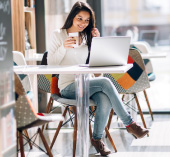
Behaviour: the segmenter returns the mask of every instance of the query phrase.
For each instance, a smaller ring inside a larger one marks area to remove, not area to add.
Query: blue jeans
[[[96,139],[101,139],[110,113],[111,108],[113,108],[115,112],[119,117],[122,121],[125,126],[126,126],[132,123],[133,121],[131,117],[125,109],[122,101],[120,98],[119,94],[116,89],[112,82],[107,78],[103,77],[98,77],[89,80],[89,93],[90,99],[92,99],[95,103],[97,107],[95,117],[94,127],[93,134],[93,138]],[[76,98],[75,91],[75,83],[69,84],[66,88],[61,91],[61,96],[65,98],[74,99]]]

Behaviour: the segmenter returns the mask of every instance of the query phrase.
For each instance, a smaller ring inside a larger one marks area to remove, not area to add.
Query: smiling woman
[[[50,36],[49,36],[52,32],[53,30],[57,28],[61,28],[65,22],[66,19],[72,7],[77,1],[78,0],[48,0],[44,0],[45,14],[45,28],[46,28],[45,32],[46,36],[45,35],[46,41],[46,45],[47,49],[46,50],[49,48],[50,42]],[[86,2],[86,0],[82,0],[80,1]]]
[[[89,25],[90,15],[89,13],[85,11],[82,11],[78,13],[73,20],[73,29],[72,27],[73,31],[79,31],[77,32],[82,31]],[[69,31],[71,29],[68,29],[68,33]]]
[[[87,63],[89,59],[91,47],[92,38],[101,36],[97,28],[95,28],[95,19],[94,12],[88,3],[77,1],[73,6],[62,28],[53,31],[52,36],[51,43],[50,47],[48,51],[48,65],[75,65]],[[149,131],[146,129],[141,127],[134,122],[128,112],[124,109],[123,104],[115,87],[108,78],[102,77],[94,77],[93,73],[88,75],[91,75],[89,82],[89,98],[94,101],[97,107],[95,115],[95,119],[93,133],[91,140],[92,144],[98,152],[102,155],[107,155],[111,153],[111,152],[105,145],[101,138],[102,138],[103,134],[107,121],[111,108],[113,108],[116,113],[120,118],[124,124],[130,132],[132,134],[137,138],[141,138],[145,136]],[[59,74],[58,88],[59,86],[61,96],[68,99],[76,99],[75,79],[75,75]],[[80,44],[77,48],[73,46],[76,41],[74,37],[69,36],[70,33],[79,33]]]

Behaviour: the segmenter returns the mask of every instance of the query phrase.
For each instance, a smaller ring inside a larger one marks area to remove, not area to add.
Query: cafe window
[[[152,0],[145,0],[141,2],[143,3],[142,7],[143,5],[143,10],[149,11],[153,11],[158,12],[162,14],[170,14],[170,1],[168,0],[156,0],[158,1]]]
[[[131,34],[135,34],[133,42],[138,41],[142,41],[146,42],[150,45],[152,52],[166,52],[167,54],[166,58],[151,59],[152,64],[153,68],[156,78],[151,84],[151,88],[147,89],[151,106],[153,111],[158,111],[162,112],[163,111],[170,112],[170,105],[169,107],[170,99],[170,74],[169,76],[170,70],[170,11],[170,0],[122,0],[118,1],[114,0],[103,0],[104,5],[103,6],[103,12],[104,16],[103,21],[103,25],[104,29],[103,36],[123,36]],[[143,108],[147,110],[146,105],[143,105]],[[140,101],[144,101],[144,98],[141,98]]]
[[[117,3],[113,0],[108,0],[104,1],[104,35],[108,36],[115,35],[126,35],[126,32],[132,27],[136,26],[138,29],[138,38],[139,40],[143,40],[143,36],[152,36],[153,40],[154,43],[151,45],[160,45],[158,46],[170,45],[170,1],[166,0],[156,0],[158,1],[150,0],[138,0],[134,1],[130,0],[126,0],[126,2],[123,0]]]

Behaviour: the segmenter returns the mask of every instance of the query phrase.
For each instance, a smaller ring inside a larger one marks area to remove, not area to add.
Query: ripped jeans
[[[118,92],[117,91],[117,90],[113,84],[108,78],[102,77],[96,77],[98,78],[93,78],[89,80],[89,93],[90,99],[92,99],[95,103],[97,107],[95,115],[95,120],[94,124],[93,137],[95,139],[101,139],[103,135],[104,130],[110,113],[111,108],[113,108],[115,113],[117,114],[122,121],[125,126],[126,126],[132,123],[133,121],[131,117],[125,109],[122,100],[121,100]],[[69,85],[61,91],[61,96],[65,98],[74,99],[76,99],[75,84],[76,83],[73,83]]]

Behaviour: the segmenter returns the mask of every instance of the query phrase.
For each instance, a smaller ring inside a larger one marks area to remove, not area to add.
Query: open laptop
[[[79,66],[87,66],[91,67],[100,66],[105,66],[122,65],[126,65],[127,63],[129,51],[130,45],[130,37],[126,36],[110,36],[108,37],[94,37],[92,40],[91,51],[90,55],[89,64],[82,64]]]

